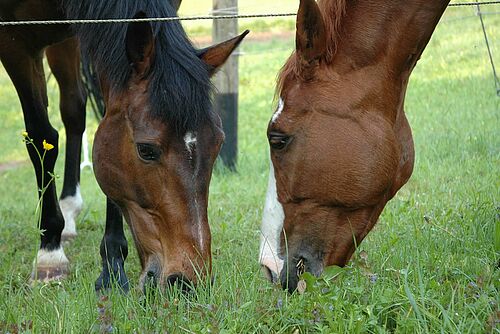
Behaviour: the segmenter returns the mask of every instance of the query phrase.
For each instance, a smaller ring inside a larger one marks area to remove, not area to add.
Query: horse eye
[[[139,143],[137,145],[137,150],[139,155],[143,160],[150,161],[155,161],[159,160],[161,153],[161,149],[157,146],[151,144]]]
[[[281,150],[285,148],[288,144],[290,141],[291,137],[281,133],[272,132],[268,134],[268,137],[269,143],[272,149],[277,150]]]

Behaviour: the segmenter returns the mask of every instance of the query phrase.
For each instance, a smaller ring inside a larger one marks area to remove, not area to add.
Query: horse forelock
[[[346,13],[347,0],[318,0],[318,5],[323,16],[325,26],[326,38],[326,51],[322,59],[328,64],[332,62],[337,50],[339,42],[341,26]],[[284,88],[285,83],[290,80],[297,79],[303,80],[301,73],[301,64],[295,51],[289,58],[278,74],[276,96],[280,96]]]
[[[171,124],[179,131],[195,130],[203,122],[211,119],[211,84],[206,66],[197,55],[197,51],[189,40],[179,20],[168,22],[155,22],[151,24],[155,38],[155,57],[148,74],[149,86],[149,109],[153,116]],[[132,69],[127,58],[125,48],[125,39],[128,23],[113,23],[111,24],[85,24],[73,26],[79,38],[84,57],[88,57],[98,75],[105,77],[112,90],[116,92],[125,92],[132,75]],[[93,19],[132,18],[141,10],[149,17],[176,17],[176,11],[169,1],[155,0],[144,0],[132,1],[110,0],[105,1],[97,0],[60,0],[69,19]]]

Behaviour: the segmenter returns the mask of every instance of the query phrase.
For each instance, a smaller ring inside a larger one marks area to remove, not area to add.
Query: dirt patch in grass
[[[9,162],[0,164],[0,173],[10,170],[15,169],[28,164],[28,161],[11,161],[13,162]]]

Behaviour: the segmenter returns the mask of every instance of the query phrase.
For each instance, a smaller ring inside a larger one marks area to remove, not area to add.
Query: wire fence
[[[296,16],[296,13],[282,13],[260,14],[233,14],[227,15],[223,9],[216,12],[223,15],[192,16],[178,17],[166,17],[144,18],[126,18],[104,19],[86,19],[64,20],[36,20],[14,21],[0,21],[0,26],[36,25],[72,24],[103,24],[120,23],[143,22],[157,22],[180,21],[211,20],[238,19],[260,18],[281,17],[287,17]],[[500,4],[500,1],[484,1],[482,2],[462,2],[449,4],[448,7],[474,6],[485,5],[495,5]]]
[[[297,13],[280,13],[258,14],[237,14],[238,8],[233,7],[231,8],[225,8],[212,11],[208,15],[176,17],[136,18],[97,19],[87,20],[41,20],[19,21],[0,21],[0,28],[7,26],[34,25],[76,24],[108,24],[138,22],[157,22],[180,21],[216,20],[235,19],[267,18],[286,17],[294,17]],[[500,82],[497,75],[489,41],[486,32],[482,16],[490,14],[498,14],[498,11],[486,12],[481,12],[478,7],[484,5],[488,6],[500,4],[500,1],[479,1],[475,2],[460,2],[448,4],[448,7],[457,7],[476,6],[476,15],[467,16],[466,18],[479,16],[480,17],[488,54],[491,64],[497,95],[500,96]],[[83,143],[83,161],[80,167],[82,169],[93,166],[90,164],[88,142],[85,132],[85,137]],[[278,53],[288,51],[290,49],[276,49],[271,51],[240,52],[240,55],[249,56],[259,56],[265,53]],[[457,19],[463,19],[463,17]]]
[[[470,2],[452,3],[447,6],[449,7],[453,7],[466,6],[485,5],[489,5],[500,4],[500,1],[487,1],[481,2],[477,1],[479,2]]]

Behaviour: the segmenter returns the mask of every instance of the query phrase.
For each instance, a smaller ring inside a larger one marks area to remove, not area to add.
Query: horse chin
[[[271,258],[265,257],[267,258],[262,258],[260,262],[261,264],[261,268],[262,272],[267,279],[273,284],[278,283],[278,280],[281,272],[283,268],[283,260],[279,258]]]

